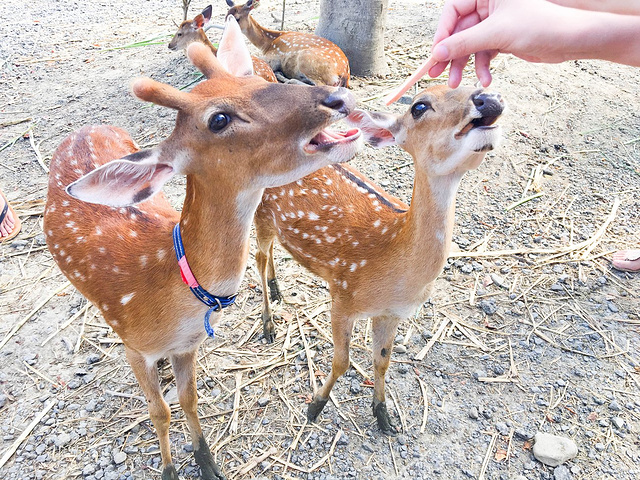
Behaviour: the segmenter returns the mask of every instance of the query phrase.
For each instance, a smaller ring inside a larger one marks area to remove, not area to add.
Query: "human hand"
[[[454,88],[460,84],[464,67],[468,62],[471,54],[475,54],[475,70],[480,83],[486,87],[491,83],[490,62],[499,52],[510,53],[529,61],[555,63],[576,57],[575,38],[567,39],[567,32],[573,34],[580,31],[583,13],[578,10],[563,7],[544,0],[448,0],[445,5],[435,34],[431,57],[396,91],[384,99],[388,103],[393,102],[418,80],[427,73],[432,77],[438,77],[450,64],[449,85]]]

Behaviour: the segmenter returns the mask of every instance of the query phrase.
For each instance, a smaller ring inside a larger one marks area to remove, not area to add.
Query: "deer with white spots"
[[[196,15],[193,19],[182,22],[177,31],[168,45],[168,48],[175,51],[186,49],[192,42],[199,42],[210,48],[214,55],[217,55],[217,48],[212,44],[204,30],[204,25],[210,21],[212,13],[212,6],[208,5],[200,14]],[[261,77],[270,82],[276,83],[278,81],[271,67],[265,61],[254,56],[251,56],[253,66],[254,74]]]
[[[463,173],[479,166],[486,153],[494,148],[499,139],[499,128],[494,124],[504,109],[500,95],[462,88],[453,90],[439,85],[418,94],[407,112],[402,116],[356,110],[347,120],[360,127],[367,140],[375,147],[397,144],[414,158],[415,176],[411,207],[388,194],[350,166],[335,165],[327,167],[284,187],[267,189],[255,217],[258,248],[256,259],[262,282],[264,304],[262,315],[265,337],[271,342],[276,336],[269,302],[282,299],[276,279],[272,247],[276,238],[301,265],[328,282],[332,300],[331,319],[334,353],[331,371],[322,387],[315,393],[307,413],[309,420],[315,421],[326,403],[336,381],[349,367],[349,348],[354,322],[360,318],[372,318],[374,375],[373,412],[382,431],[388,434],[397,433],[385,406],[385,376],[399,322],[414,313],[429,297],[434,281],[442,270],[450,249],[457,189]]]
[[[139,151],[125,130],[109,126],[86,127],[70,135],[58,148],[52,158],[44,226],[47,244],[60,269],[83,295],[100,309],[106,321],[123,340],[125,353],[147,400],[151,419],[158,433],[163,466],[162,480],[178,480],[178,475],[172,461],[169,436],[170,408],[162,397],[156,362],[167,357],[173,366],[179,401],[185,414],[197,462],[206,480],[219,480],[225,478],[207,446],[198,417],[195,362],[198,347],[219,319],[222,308],[232,303],[243,277],[249,250],[249,236],[255,211],[265,188],[285,184],[332,163],[347,161],[357,152],[360,134],[357,128],[344,133],[329,133],[324,129],[353,111],[355,100],[345,88],[293,86],[269,83],[251,73],[251,60],[236,22],[229,18],[221,43],[229,54],[215,57],[209,49],[198,43],[189,46],[187,56],[207,77],[188,93],[150,79],[138,79],[132,84],[133,93],[141,100],[177,110],[176,126],[170,136],[152,149]],[[187,175],[186,195],[181,213],[173,209],[159,190],[175,174]]]
[[[260,50],[280,81],[286,82],[290,79],[312,85],[348,86],[350,74],[349,62],[343,51],[332,42],[317,35],[300,32],[271,30],[263,27],[250,15],[251,11],[259,5],[258,0],[250,0],[243,5],[235,5],[233,0],[226,0],[227,4],[231,7],[226,15],[233,15],[238,22],[243,32],[250,42]]]

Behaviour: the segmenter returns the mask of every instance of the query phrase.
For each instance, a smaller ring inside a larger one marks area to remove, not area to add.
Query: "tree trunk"
[[[315,33],[337,44],[345,53],[350,63],[351,73],[357,75],[368,75],[387,74],[388,68],[384,53],[384,35],[388,0],[320,0],[320,20]]]

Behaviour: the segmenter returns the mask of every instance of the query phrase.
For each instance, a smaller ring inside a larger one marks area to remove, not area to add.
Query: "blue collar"
[[[174,226],[173,235],[174,248],[178,261],[183,281],[190,289],[197,299],[210,308],[206,313],[204,319],[204,327],[208,336],[214,338],[214,330],[209,321],[212,312],[220,311],[234,303],[237,295],[222,297],[213,295],[204,289],[197,281],[190,268],[185,255],[180,229],[179,223]]]

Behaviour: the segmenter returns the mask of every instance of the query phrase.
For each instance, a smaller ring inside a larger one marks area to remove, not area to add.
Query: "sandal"
[[[613,254],[612,267],[620,271],[629,272],[640,272],[640,250],[621,250]]]
[[[7,199],[1,191],[0,194],[4,200],[5,204],[0,213],[0,226],[4,222],[6,215],[10,211],[13,217],[14,221],[13,229],[8,235],[4,237],[0,237],[0,242],[4,243],[5,242],[10,240],[17,236],[21,229],[21,222],[18,216],[14,210],[10,205]]]

